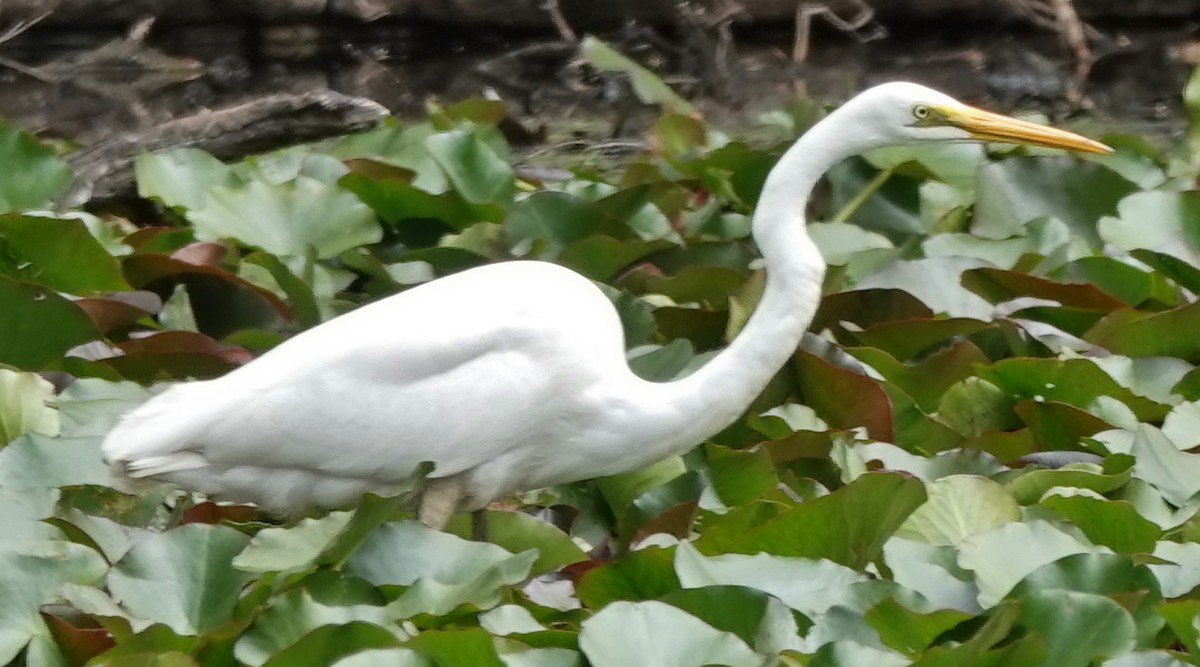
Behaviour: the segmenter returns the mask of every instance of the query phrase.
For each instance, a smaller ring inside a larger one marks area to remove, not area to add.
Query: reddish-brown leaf
[[[871,438],[887,442],[893,441],[892,407],[886,392],[876,381],[866,376],[832,364],[801,349],[793,358],[793,364],[797,372],[802,402],[814,409],[823,420],[834,428],[848,429],[863,426]]]

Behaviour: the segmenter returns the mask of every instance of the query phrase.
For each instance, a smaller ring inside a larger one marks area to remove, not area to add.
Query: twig
[[[0,66],[8,68],[25,75],[43,82],[44,83],[57,84],[62,82],[55,77],[42,72],[37,69],[8,58],[0,56]]]
[[[50,15],[53,10],[45,10],[42,14],[38,15],[33,18],[26,21],[18,21],[0,34],[0,44],[7,42],[23,33]]]
[[[830,222],[846,222],[873,195],[883,187],[895,172],[895,167],[889,167],[878,172],[870,182],[836,213]]]
[[[545,154],[571,148],[578,148],[583,151],[607,153],[611,152],[641,150],[646,148],[646,143],[638,141],[613,141],[597,142],[581,139],[577,139],[559,142],[536,150],[524,156],[523,161],[525,162]]]
[[[1068,83],[1067,98],[1074,104],[1079,103],[1082,98],[1082,89],[1095,59],[1089,45],[1089,40],[1095,40],[1102,36],[1100,32],[1080,19],[1072,0],[1008,0],[1009,4],[1021,15],[1035,25],[1055,32],[1066,47],[1070,50],[1074,60],[1074,67],[1071,79]]]
[[[881,26],[877,26],[875,30],[865,36],[859,35],[859,31],[871,23],[875,15],[875,10],[863,0],[852,0],[858,7],[857,13],[848,19],[844,19],[823,3],[803,0],[798,4],[795,16],[795,31],[792,55],[793,62],[804,62],[809,52],[812,19],[819,16],[823,18],[831,25],[839,30],[855,35],[861,42],[865,42],[885,37],[888,32]]]
[[[545,0],[542,7],[549,15],[555,27],[559,34],[564,40],[572,42],[578,41],[577,35],[572,28],[563,15],[559,4],[559,0]]]

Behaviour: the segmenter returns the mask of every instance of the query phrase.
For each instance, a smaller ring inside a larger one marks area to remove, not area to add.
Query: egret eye
[[[923,104],[919,104],[914,106],[912,111],[913,115],[918,121],[927,119],[930,115],[930,111],[929,107]]]

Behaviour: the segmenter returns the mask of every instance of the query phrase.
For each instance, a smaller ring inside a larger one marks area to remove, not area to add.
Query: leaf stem
[[[844,205],[832,219],[831,222],[845,222],[874,194],[888,181],[895,171],[895,167],[889,167],[878,172],[875,176],[857,195]]]

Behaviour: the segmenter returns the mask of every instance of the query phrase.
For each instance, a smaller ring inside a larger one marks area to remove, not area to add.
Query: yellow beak
[[[971,107],[958,108],[940,108],[945,123],[965,130],[979,140],[1066,149],[1092,153],[1107,154],[1114,152],[1112,148],[1104,144],[1070,132],[1013,118]]]

